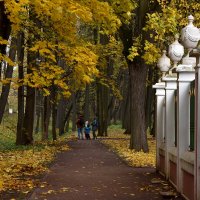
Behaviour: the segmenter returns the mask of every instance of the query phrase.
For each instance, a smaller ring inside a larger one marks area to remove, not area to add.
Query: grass
[[[5,114],[2,122],[0,126],[0,151],[15,149],[16,147],[15,143],[16,137],[16,116],[17,118],[16,114],[11,115]]]
[[[59,136],[57,141],[53,141],[50,139],[47,141],[41,141],[41,133],[34,134],[35,141],[33,145],[29,145],[25,146],[21,145],[15,146],[16,134],[16,126],[17,118],[16,113],[12,115],[6,115],[3,122],[0,126],[0,198],[5,197],[7,199],[24,199],[23,197],[33,189],[36,185],[40,184],[37,179],[37,177],[44,173],[48,168],[49,164],[54,160],[55,156],[58,152],[70,150],[66,143],[66,141],[71,139],[68,133],[67,137],[66,134],[61,137]],[[5,196],[8,195],[9,198]]]
[[[120,121],[118,121],[114,124],[111,124],[108,128],[108,130],[117,130],[122,129],[122,125]]]
[[[26,146],[22,145],[18,145],[18,146],[14,143],[16,143],[16,139],[17,121],[17,113],[12,113],[14,114],[5,114],[2,122],[0,126],[0,152],[7,151],[23,150],[36,149],[40,149],[44,148],[44,145],[40,143],[42,136],[41,137],[42,133],[40,132],[39,131],[36,135],[35,133],[33,134],[34,140],[34,145],[28,145]],[[49,137],[48,141],[50,142],[52,141],[51,128],[50,126],[49,129]],[[69,128],[69,132],[66,134],[68,135],[72,134],[71,133],[71,127],[72,125],[70,123]],[[67,135],[65,134],[64,134],[65,137]],[[60,137],[59,135],[58,138]]]

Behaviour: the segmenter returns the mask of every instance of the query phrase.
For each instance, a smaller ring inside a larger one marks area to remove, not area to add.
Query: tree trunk
[[[11,25],[9,20],[5,12],[6,11],[5,7],[5,3],[4,1],[0,1],[0,31],[1,29],[0,33],[0,37],[2,37],[2,39],[7,40],[8,40],[8,39],[10,35],[11,29]],[[6,45],[0,45],[0,53],[5,54],[6,52]]]
[[[41,137],[43,141],[44,127],[44,97],[42,98],[41,107],[41,113],[40,126]]]
[[[41,112],[42,111],[38,110],[36,112],[36,121],[35,130],[35,134],[38,134],[40,126],[40,120],[41,122],[40,118],[41,116]]]
[[[65,129],[67,133],[69,129],[69,120],[70,114],[72,110],[73,106],[73,103],[71,102],[65,117],[63,125],[64,131]]]
[[[22,131],[23,139],[23,144],[25,145],[32,144],[33,142],[33,133],[34,125],[35,107],[35,88],[33,88],[27,85],[26,88],[27,93],[26,94],[26,100],[25,113],[23,125]],[[35,58],[36,58],[34,53],[30,51],[28,51],[27,56],[27,74],[32,74],[32,68],[31,70],[34,60],[35,62]],[[30,37],[27,42],[28,48],[31,47],[32,43],[31,39]]]
[[[85,90],[85,97],[84,112],[84,116],[85,120],[89,121],[90,119],[90,87],[87,83]]]
[[[125,133],[127,134],[131,134],[131,119],[130,112],[131,114],[130,104],[130,100],[131,102],[130,97],[131,99],[130,95],[131,91],[130,90],[130,81],[128,81],[128,89],[126,93],[126,97],[125,95],[126,99],[125,97],[124,102],[125,105],[123,109],[122,122],[122,128],[126,129]]]
[[[63,135],[64,133],[64,126],[63,124],[65,116],[65,113],[67,105],[67,100],[63,97],[62,96],[58,104],[57,115],[57,127],[59,130],[59,135]]]
[[[102,99],[101,95],[102,97],[102,90],[101,92],[102,88],[101,86],[98,82],[97,84],[97,108],[98,122],[99,126],[98,124],[98,136],[102,136],[104,135],[103,132],[103,114],[101,101]]]
[[[60,115],[61,115],[63,116],[60,116],[59,127],[59,134],[62,134],[60,135],[64,134],[65,130],[65,126],[67,122],[68,121],[69,121],[70,114],[73,107],[73,101],[72,99],[68,100],[64,99],[61,99],[62,103],[61,101],[58,109],[60,110],[61,109],[63,110],[58,112],[61,112],[57,114]],[[67,114],[66,112],[67,110]]]
[[[69,132],[69,119],[68,119],[65,126],[65,131],[68,132]]]
[[[32,144],[33,140],[33,133],[34,121],[35,103],[35,88],[30,88],[32,87],[27,86],[27,90],[26,101],[25,113],[23,127],[22,131],[23,139],[22,138],[24,146],[25,145]],[[27,73],[30,73],[29,69],[27,69]]]
[[[146,132],[145,113],[145,104],[146,84],[146,67],[144,63],[140,63],[138,62],[136,63],[131,63],[129,66],[130,73],[131,95],[131,105],[130,103],[131,109],[131,119],[130,117],[131,123],[131,133],[130,148],[140,152],[141,148],[144,152],[148,152],[147,136]]]
[[[40,117],[41,119],[41,114],[43,110],[42,105],[43,101],[43,97],[39,90],[37,90],[36,93],[36,114],[35,112],[36,116],[35,115],[36,119],[35,130],[36,135],[40,130],[41,132],[40,127],[41,127],[40,124],[41,120]]]
[[[76,131],[76,127],[77,113],[76,98],[76,96],[74,92],[73,94],[73,98],[72,96],[73,100],[72,99],[73,103],[73,107],[72,120],[72,131]]]
[[[107,136],[108,119],[108,88],[104,86],[99,83],[98,82],[97,91],[97,100],[98,116],[98,120],[99,124],[98,129],[98,136]]]
[[[23,144],[23,137],[22,132],[24,117],[24,87],[21,82],[23,80],[24,76],[23,62],[24,60],[24,34],[22,33],[20,34],[19,34],[17,47],[18,47],[17,51],[18,61],[18,73],[19,83],[20,85],[18,89],[18,118],[17,127],[16,144],[18,145]]]
[[[108,136],[107,130],[108,126],[108,101],[109,91],[108,93],[109,89],[107,87],[103,86],[103,102],[102,100],[103,108],[103,112],[104,126],[104,132],[105,136]]]
[[[53,84],[51,92],[52,94],[52,100],[51,98],[52,106],[52,136],[53,140],[56,140],[57,139],[56,130],[56,124],[57,112],[56,97],[56,89],[54,85]]]
[[[49,130],[48,132],[50,118],[51,114],[50,98],[49,96],[45,96],[44,99],[44,108],[43,121],[44,119],[43,124],[42,122],[44,128],[42,129],[44,130],[42,136],[42,140],[47,140],[49,135]]]
[[[11,80],[8,80],[12,78],[13,70],[13,66],[8,65],[6,71],[5,76],[5,80],[6,78],[9,82],[8,83],[3,85],[2,87],[2,91],[0,99],[0,123],[2,122],[3,116],[5,109],[9,93],[10,90]],[[16,38],[12,38],[11,45],[9,53],[9,58],[13,61],[15,60],[16,50],[17,43],[17,39]]]
[[[108,111],[108,124],[110,125],[113,119],[114,112],[115,106],[114,107],[115,103],[115,99],[116,100],[114,96],[113,96],[109,98]]]
[[[131,91],[130,98],[130,109],[131,131],[130,148],[138,151],[142,150],[147,153],[148,147],[146,131],[145,111],[146,87],[145,88],[147,70],[142,57],[142,52],[139,52],[140,56],[135,58],[133,62],[127,61],[129,70],[130,82],[131,88],[130,93]],[[145,23],[146,15],[149,11],[150,8],[149,3],[151,2],[144,0],[140,0],[138,3],[138,7],[134,16],[134,18],[130,24],[123,24],[120,29],[120,36],[122,40],[124,46],[124,50],[123,52],[126,58],[129,54],[129,49],[133,43],[133,38],[142,37],[142,46],[144,46],[145,38],[145,34],[143,30]]]
[[[153,99],[152,106],[153,104],[152,113],[152,121],[153,119],[152,123],[152,127],[150,131],[150,134],[154,137],[155,137],[156,127],[156,99],[155,90],[153,90]],[[153,84],[157,83],[159,79],[158,69],[156,69],[158,68],[154,69]]]
[[[146,128],[149,129],[147,128],[151,129],[152,123],[150,122],[152,122],[151,118],[152,120],[152,106],[153,90],[152,86],[153,80],[153,68],[151,65],[148,70],[148,84],[147,88],[146,103]]]

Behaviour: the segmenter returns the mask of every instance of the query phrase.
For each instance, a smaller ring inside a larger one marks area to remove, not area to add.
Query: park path
[[[151,184],[151,179],[161,177],[155,173],[155,169],[151,168],[134,168],[129,166],[113,152],[106,147],[97,140],[80,140],[76,141],[71,141],[68,143],[72,150],[58,154],[57,159],[50,169],[50,170],[41,181],[41,187],[35,189],[29,198],[29,200],[82,200],[126,200],[139,199],[143,200],[158,199],[163,199],[159,193],[160,184]]]

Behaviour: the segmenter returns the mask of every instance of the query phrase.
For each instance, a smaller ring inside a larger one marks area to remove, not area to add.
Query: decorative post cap
[[[170,66],[170,60],[166,55],[167,51],[165,50],[161,51],[163,52],[162,56],[158,59],[158,61],[157,65],[161,72],[167,72],[169,70]]]
[[[177,62],[179,62],[182,58],[182,57],[184,54],[184,47],[178,42],[179,36],[177,33],[175,36],[175,40],[170,46],[169,44],[169,49],[168,54],[170,58],[173,62],[177,64]]]
[[[164,77],[166,73],[169,69],[171,65],[170,63],[170,59],[166,56],[167,51],[165,50],[161,51],[163,52],[162,56],[158,59],[158,61],[157,65],[160,70],[162,73],[162,78]],[[158,80],[161,81],[161,80],[162,79]]]
[[[196,27],[193,25],[194,17],[191,15],[189,15],[188,18],[188,25],[182,29],[181,34],[181,40],[184,46],[190,51],[197,46],[198,42],[200,39],[200,30]]]
[[[182,58],[184,54],[184,47],[178,42],[179,36],[177,33],[175,36],[175,40],[170,46],[169,44],[169,49],[168,54],[170,58],[173,62],[174,63],[173,67],[169,70],[169,74],[171,77],[172,73],[172,70],[175,69],[176,69],[177,65],[177,64]]]
[[[194,17],[191,15],[189,15],[188,18],[189,24],[192,24],[193,26]]]

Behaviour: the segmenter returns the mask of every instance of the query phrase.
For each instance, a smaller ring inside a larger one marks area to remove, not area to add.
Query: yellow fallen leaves
[[[51,189],[46,191],[47,192],[43,192],[40,194],[44,197],[51,194],[56,194],[69,192],[70,188],[66,187],[62,187],[64,188],[61,188],[57,190],[55,190]]]
[[[129,149],[130,137],[129,135],[125,135],[123,134],[123,130],[110,130],[108,140],[103,140],[102,142],[109,147],[118,153],[120,157],[121,157],[128,161],[128,162],[131,166],[138,167],[155,167],[156,155],[156,147],[155,140],[149,137],[148,139],[149,149],[149,153],[144,153],[143,151],[137,152],[134,151]]]
[[[3,180],[0,180],[0,192],[3,188]]]
[[[63,137],[54,142],[40,142],[26,149],[8,151],[0,152],[0,190],[5,190],[10,189],[19,190],[26,195],[31,189],[33,189],[37,182],[34,178],[35,177],[43,173],[48,170],[47,164],[53,161],[57,152],[69,150],[69,148],[66,144],[67,139]]]

